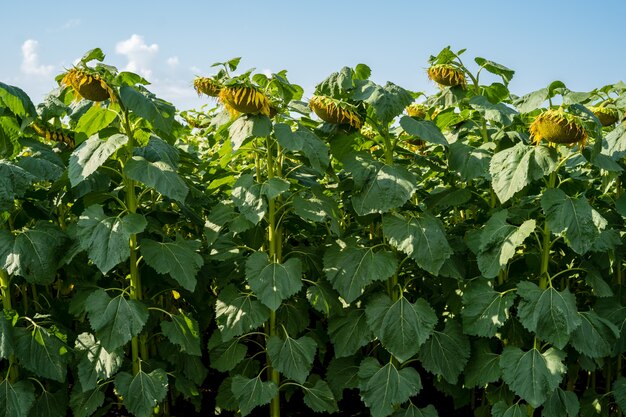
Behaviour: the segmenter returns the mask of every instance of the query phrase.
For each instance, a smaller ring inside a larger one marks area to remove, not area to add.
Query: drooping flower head
[[[428,68],[427,72],[429,78],[441,86],[450,86],[448,87],[459,86],[465,89],[466,83],[466,79],[462,70],[451,65],[447,64],[435,64]]]
[[[81,98],[96,102],[100,102],[109,99],[115,99],[115,95],[111,87],[106,82],[97,72],[85,69],[74,67],[65,73],[61,81],[61,83],[73,89],[76,95],[77,101]]]
[[[356,107],[345,102],[327,96],[315,95],[309,100],[309,105],[316,115],[326,122],[334,124],[343,124],[348,125],[359,130],[363,124],[363,119]]]
[[[584,148],[588,136],[587,132],[580,121],[577,116],[567,113],[561,109],[556,110],[551,109],[539,114],[530,127],[530,132],[533,139],[533,143],[537,144],[543,139],[554,144],[566,144],[571,145],[578,143]]]

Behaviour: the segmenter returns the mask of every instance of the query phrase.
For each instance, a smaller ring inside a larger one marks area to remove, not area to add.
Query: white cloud
[[[191,66],[190,69],[191,72],[197,75],[201,74],[202,72],[202,71],[199,67],[195,66]]]
[[[60,30],[65,30],[73,28],[78,26],[81,24],[81,20],[79,19],[69,19],[65,24],[61,26]]]
[[[43,65],[39,63],[38,46],[38,41],[32,39],[28,39],[23,43],[21,48],[22,52],[22,59],[21,70],[24,74],[41,76],[44,77],[50,76],[54,69],[54,65]]]
[[[125,55],[128,60],[125,70],[137,73],[148,79],[151,77],[152,73],[151,64],[155,56],[158,52],[159,48],[158,44],[154,43],[150,45],[146,44],[143,37],[134,33],[129,39],[121,41],[116,44],[116,53],[123,55]]]
[[[179,58],[176,56],[172,56],[167,59],[166,62],[169,67],[174,68],[178,67],[180,63]]]

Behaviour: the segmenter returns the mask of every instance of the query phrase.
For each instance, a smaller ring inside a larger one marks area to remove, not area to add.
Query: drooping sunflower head
[[[619,114],[617,109],[607,107],[599,106],[594,107],[589,108],[599,120],[603,127],[610,126],[614,125],[619,119]]]
[[[235,85],[231,86],[225,86],[221,88],[218,98],[232,115],[239,113],[250,114],[262,114],[266,116],[270,116],[270,101],[266,96],[255,87],[247,85]]]
[[[195,90],[197,91],[198,95],[204,94],[211,97],[218,97],[221,89],[221,85],[216,81],[211,78],[207,77],[196,77],[193,82]]]
[[[352,126],[353,128],[360,129],[363,124],[363,119],[360,115],[356,107],[348,103],[325,96],[319,95],[315,95],[309,100],[309,105],[316,115],[326,122],[334,124],[346,124]]]
[[[36,134],[41,137],[51,141],[64,143],[68,146],[72,148],[74,147],[74,139],[70,133],[62,130],[63,129],[54,129],[48,126],[44,122],[36,121],[31,124],[31,127]]]
[[[76,99],[78,100],[82,98],[92,101],[98,102],[110,99],[115,100],[115,95],[112,89],[100,75],[93,71],[74,67],[65,73],[61,81],[61,83],[72,88],[76,95]]]
[[[419,103],[412,103],[405,109],[408,115],[411,117],[422,119],[426,118],[428,110],[428,108],[426,105]]]
[[[466,79],[463,71],[448,64],[436,64],[429,67],[427,71],[429,79],[434,81],[441,86],[450,86],[448,87],[459,86],[465,89],[466,83]]]
[[[530,127],[531,138],[533,136],[533,143],[537,144],[543,139],[554,144],[565,144],[572,145],[579,142],[581,147],[585,146],[588,135],[580,120],[574,115],[567,113],[561,109],[555,110],[551,109],[539,114]]]

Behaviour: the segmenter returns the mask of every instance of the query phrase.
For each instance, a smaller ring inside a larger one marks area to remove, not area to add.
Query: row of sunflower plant
[[[460,416],[618,416],[626,407],[623,355],[626,350],[626,305],[623,292],[626,201],[623,192],[626,127],[621,121],[626,103],[626,85],[620,82],[587,92],[572,91],[559,81],[520,97],[508,89],[514,70],[477,56],[469,69],[449,46],[430,58],[426,75],[441,88],[434,95],[412,92],[392,83],[376,85],[366,64],[342,68],[319,83],[308,101],[283,71],[271,75],[238,71],[239,58],[215,64],[216,74],[195,78],[193,86],[208,102],[201,109],[180,111],[152,93],[144,77],[106,65],[100,48],[87,52],[77,65],[58,77],[59,87],[36,106],[20,88],[0,83],[0,363],[0,417],[77,416],[283,415]]]

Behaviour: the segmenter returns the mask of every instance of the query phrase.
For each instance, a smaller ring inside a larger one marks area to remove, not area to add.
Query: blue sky
[[[379,83],[391,81],[413,91],[435,92],[436,88],[424,75],[428,57],[450,44],[454,50],[468,48],[463,56],[466,65],[479,56],[501,63],[517,71],[510,87],[515,94],[523,94],[541,88],[558,78],[574,91],[584,91],[626,79],[626,65],[624,21],[626,2],[614,0],[600,1],[506,1],[360,1],[324,0],[302,1],[187,1],[165,2],[127,1],[6,2],[3,6],[0,81],[23,88],[37,104],[55,86],[54,77],[90,49],[100,46],[107,56],[106,63],[142,74],[153,84],[150,88],[161,97],[172,102],[182,109],[198,107],[207,102],[207,98],[198,98],[191,86],[194,75],[209,75],[213,73],[212,63],[238,56],[243,57],[240,69],[256,68],[260,72],[287,69],[290,81],[302,86],[309,96],[316,84],[341,67],[364,63],[372,67],[372,79]]]

